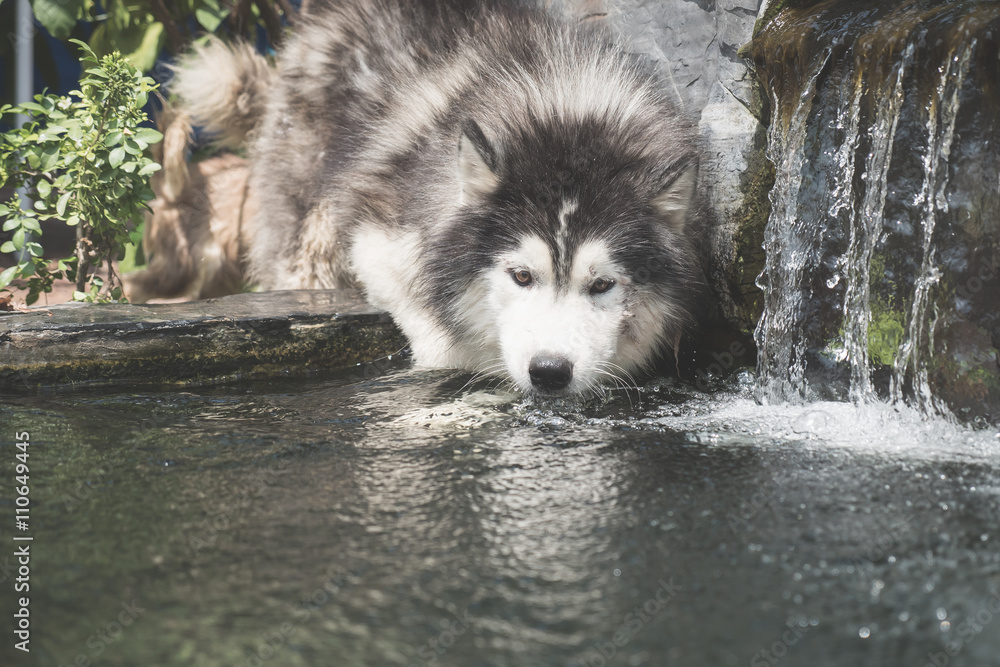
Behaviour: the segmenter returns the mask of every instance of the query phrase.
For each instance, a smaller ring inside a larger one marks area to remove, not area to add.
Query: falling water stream
[[[821,397],[869,401],[884,398],[909,402],[934,415],[957,408],[976,415],[975,402],[995,404],[1000,393],[998,365],[1000,294],[995,270],[1000,254],[1000,173],[998,169],[997,59],[1000,6],[989,2],[909,2],[864,9],[858,3],[827,1],[783,13],[755,40],[755,52],[772,108],[768,155],[777,170],[765,240],[767,259],[758,283],[765,293],[765,308],[756,333],[760,354],[760,398],[765,401],[806,400]]]

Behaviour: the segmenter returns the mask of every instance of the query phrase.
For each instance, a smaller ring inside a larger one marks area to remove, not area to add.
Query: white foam
[[[910,407],[879,402],[857,404],[845,402],[815,402],[804,404],[761,405],[749,398],[737,395],[717,394],[687,405],[681,414],[664,416],[651,420],[660,426],[691,433],[707,442],[728,442],[730,435],[752,436],[762,442],[797,443],[925,459],[998,459],[1000,455],[1000,433],[994,430],[976,430],[939,417],[930,417]]]

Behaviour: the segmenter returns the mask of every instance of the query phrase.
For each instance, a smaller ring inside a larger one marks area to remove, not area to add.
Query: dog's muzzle
[[[566,358],[552,355],[540,354],[532,358],[529,365],[529,375],[534,388],[543,392],[556,392],[564,389],[570,384],[573,374],[573,364]]]

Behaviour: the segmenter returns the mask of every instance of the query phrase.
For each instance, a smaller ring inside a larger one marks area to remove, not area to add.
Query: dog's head
[[[631,374],[652,361],[666,344],[676,342],[688,321],[688,303],[697,290],[698,263],[689,240],[692,202],[695,197],[697,167],[693,151],[661,148],[622,133],[610,136],[606,128],[537,127],[532,135],[491,141],[476,123],[465,122],[458,149],[461,213],[434,249],[439,271],[448,277],[442,300],[449,321],[483,350],[481,370],[508,377],[520,390],[537,395],[558,396],[584,393],[609,380],[632,384]]]

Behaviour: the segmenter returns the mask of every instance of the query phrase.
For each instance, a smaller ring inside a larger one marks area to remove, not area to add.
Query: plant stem
[[[76,246],[77,267],[76,282],[76,291],[82,292],[86,291],[86,286],[90,267],[89,254],[86,247],[88,242],[87,236],[84,227],[90,224],[82,221],[77,225],[76,234],[77,241]]]

